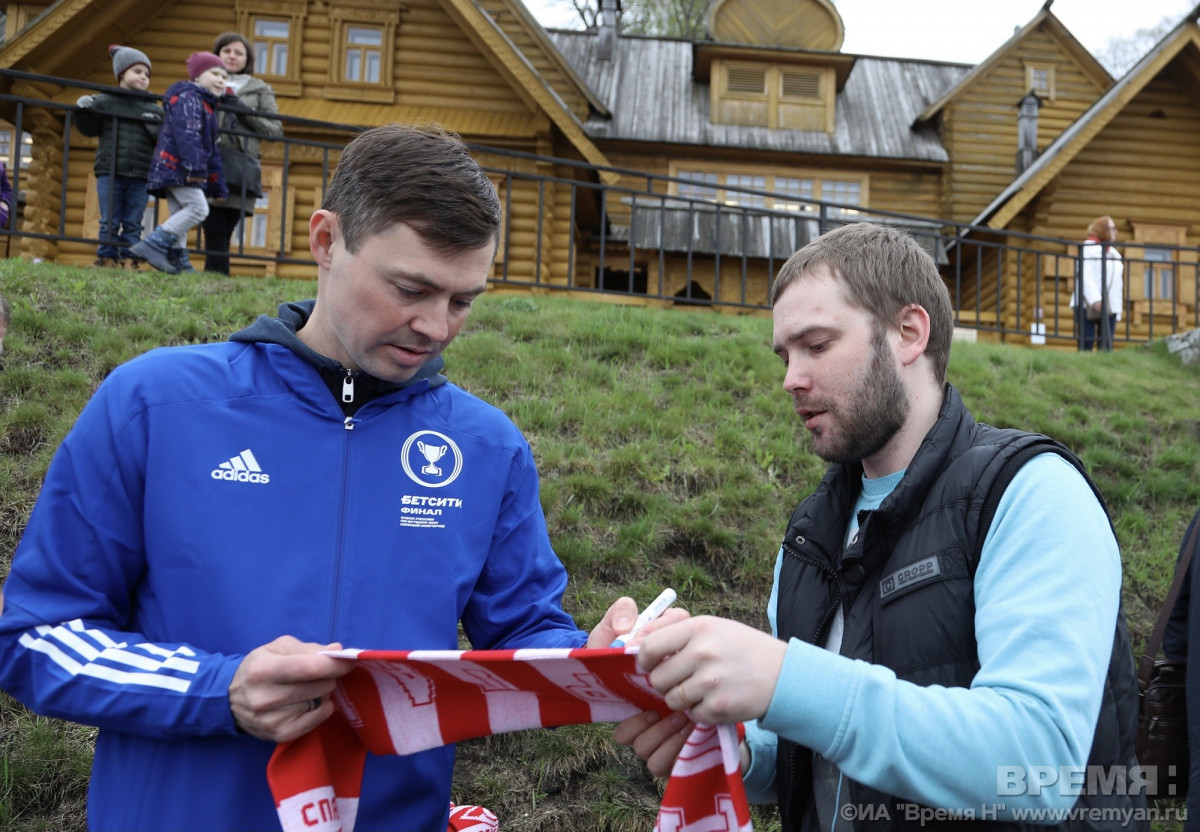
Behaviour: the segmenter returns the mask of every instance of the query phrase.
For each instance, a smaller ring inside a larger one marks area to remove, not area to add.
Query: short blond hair
[[[1108,235],[1108,230],[1110,225],[1115,229],[1116,225],[1111,216],[1105,215],[1094,219],[1087,229],[1088,235],[1096,237],[1100,239],[1107,239]]]

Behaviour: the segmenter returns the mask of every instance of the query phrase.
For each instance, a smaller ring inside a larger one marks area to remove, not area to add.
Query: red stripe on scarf
[[[664,715],[671,711],[636,666],[636,648],[482,651],[340,651],[331,655],[358,660],[358,666],[338,682],[335,714],[307,736],[279,746],[268,765],[268,779],[285,832],[353,832],[366,751],[378,754],[411,753],[449,743],[513,730],[619,720],[650,709]],[[672,771],[655,827],[658,832],[748,832],[752,828],[739,766],[738,729],[734,726],[696,726]]]

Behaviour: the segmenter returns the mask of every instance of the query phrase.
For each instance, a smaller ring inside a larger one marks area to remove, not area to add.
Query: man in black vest
[[[777,638],[736,622],[704,616],[662,627],[645,638],[638,661],[678,713],[662,721],[643,714],[618,725],[617,740],[632,745],[656,775],[668,773],[690,723],[747,722],[741,769],[752,801],[779,803],[784,829],[817,831],[953,828],[975,825],[1081,828],[1147,828],[1144,791],[1154,787],[1133,759],[1137,683],[1120,601],[1121,567],[1117,542],[1102,501],[1074,454],[1045,436],[977,424],[946,377],[953,328],[951,300],[932,260],[907,234],[860,222],[827,233],[788,259],[772,290],[774,349],[785,364],[784,384],[818,454],[832,465],[815,491],[794,512],[780,550],[768,615]]]

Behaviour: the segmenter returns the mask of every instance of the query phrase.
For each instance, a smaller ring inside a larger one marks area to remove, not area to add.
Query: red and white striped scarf
[[[598,722],[615,722],[650,709],[665,716],[671,710],[636,665],[636,648],[598,649],[537,649],[482,651],[392,651],[344,650],[327,654],[359,662],[340,682],[334,696],[337,711],[319,727],[296,741],[279,745],[268,765],[268,778],[284,832],[353,832],[366,754],[409,754],[447,744],[514,730]],[[674,765],[656,821],[655,832],[752,832],[749,810],[741,777],[737,727],[696,725]]]

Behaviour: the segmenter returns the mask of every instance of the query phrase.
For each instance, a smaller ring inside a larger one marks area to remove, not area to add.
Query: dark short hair
[[[322,207],[337,215],[348,252],[355,253],[367,237],[384,232],[398,222],[414,228],[433,249],[451,255],[489,244],[498,245],[501,225],[501,208],[496,189],[458,136],[436,125],[408,126],[394,123],[366,130],[346,145],[325,195]]]
[[[772,307],[785,290],[818,267],[825,266],[833,278],[843,285],[846,302],[871,314],[877,328],[895,326],[900,312],[912,303],[922,306],[930,316],[930,335],[926,350],[939,380],[945,381],[953,333],[953,313],[949,292],[931,256],[905,231],[872,223],[859,222],[836,228],[819,237],[792,255],[782,266],[770,292],[769,302]]]
[[[245,48],[247,57],[245,65],[241,71],[242,74],[254,75],[254,49],[245,36],[238,32],[231,31],[223,33],[216,38],[212,51],[215,54],[219,55],[222,48],[232,42],[238,41],[242,43]]]

